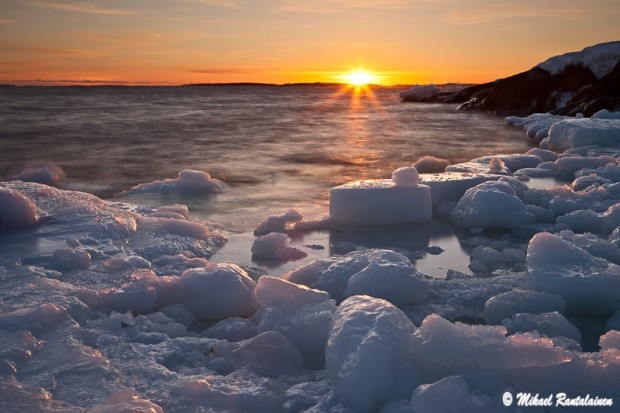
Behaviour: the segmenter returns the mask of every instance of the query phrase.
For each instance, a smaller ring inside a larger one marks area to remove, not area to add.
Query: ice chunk
[[[207,194],[220,192],[225,186],[224,182],[212,178],[207,172],[194,170],[181,170],[177,179],[166,179],[161,181],[157,181],[149,183],[144,183],[133,187],[122,194],[159,192],[164,193],[175,192],[198,194]]]
[[[557,153],[552,151],[539,148],[533,148],[526,152],[527,155],[532,155],[540,157],[543,161],[544,162],[550,161],[554,162],[558,159],[558,155]]]
[[[272,377],[276,377],[281,374],[290,373],[295,370],[301,369],[302,365],[302,356],[294,345],[285,337],[281,333],[274,331],[267,331],[242,343],[237,349],[233,350],[232,355],[239,364],[248,366],[260,376]]]
[[[94,406],[86,411],[85,413],[136,413],[140,412],[157,413],[164,413],[164,411],[161,407],[149,400],[140,397],[133,388],[127,388],[116,393],[109,397],[101,404]]]
[[[57,187],[67,176],[61,167],[56,165],[48,165],[46,166],[33,166],[25,168],[18,174],[11,177],[10,180],[18,180],[26,182],[34,182]]]
[[[605,335],[601,336],[599,344],[603,351],[608,350],[614,349],[616,350],[620,350],[620,331],[616,330],[613,330],[606,333]]]
[[[91,262],[91,256],[88,252],[74,249],[57,249],[52,256],[52,264],[54,268],[60,271],[70,270],[82,268],[86,268]]]
[[[243,269],[233,264],[218,264],[207,267],[187,270],[182,274],[180,282],[180,293],[184,298],[184,302],[192,311],[197,318],[220,320],[235,316],[250,316],[254,311],[252,304],[252,292],[255,287],[255,283]]]
[[[334,300],[330,300],[311,304],[307,304],[302,307],[293,310],[285,307],[268,307],[260,309],[254,317],[258,322],[258,331],[262,332],[271,331],[278,331],[290,340],[299,350],[305,358],[305,364],[311,366],[322,367],[324,362],[325,347],[327,342],[329,329],[336,308]]]
[[[531,313],[538,314],[556,311],[561,313],[565,311],[566,307],[565,301],[559,296],[542,292],[513,290],[508,292],[497,295],[486,301],[484,309],[484,319],[489,324],[500,324],[504,319],[509,318],[518,313]]]
[[[0,313],[0,329],[13,331],[28,330],[35,332],[46,328],[67,318],[67,311],[62,307],[48,303],[35,308],[24,308],[4,313]]]
[[[467,191],[450,214],[450,221],[461,228],[478,229],[509,229],[531,224],[535,222],[535,217],[529,212],[521,199],[516,196],[516,192],[508,182],[485,182]]]
[[[20,229],[31,227],[38,223],[39,217],[37,213],[36,208],[32,200],[15,190],[0,186],[0,231]]]
[[[318,260],[301,267],[287,275],[289,281],[306,285],[310,287],[328,292],[332,298],[341,301],[348,296],[359,294],[376,295],[380,298],[394,300],[398,303],[417,303],[423,301],[428,294],[428,287],[420,274],[414,268],[409,259],[402,254],[387,250],[367,250],[351,252],[343,257],[333,257],[323,260]]]
[[[614,231],[616,228],[620,227],[620,203],[616,203],[608,208],[602,216],[604,227],[607,233]]]
[[[620,267],[610,262],[593,256],[586,251],[553,234],[547,233],[539,233],[530,240],[527,253],[528,281],[529,286],[534,289],[562,296],[567,303],[569,311],[585,314],[603,314],[612,312],[615,306],[620,303]]]
[[[467,190],[477,185],[490,180],[498,180],[497,176],[485,174],[475,174],[460,172],[446,172],[434,174],[424,174],[420,175],[420,182],[430,187],[433,208],[437,208],[443,204],[454,202],[458,202]]]
[[[448,160],[443,159],[432,156],[424,156],[417,160],[412,166],[416,168],[419,173],[439,173],[444,172],[450,163]]]
[[[566,350],[554,347],[550,339],[535,338],[530,335],[519,335],[505,336],[506,330],[502,326],[469,325],[457,322],[452,323],[433,313],[425,318],[418,330],[412,335],[409,348],[410,353],[415,360],[415,365],[431,377],[440,377],[471,369],[489,371],[502,371],[522,368],[552,366],[559,365],[571,360],[571,356]]]
[[[504,162],[498,157],[493,157],[489,162],[489,168],[487,172],[487,173],[492,174],[498,174],[507,175],[511,174],[511,171],[506,167]]]
[[[338,225],[368,226],[379,225],[397,225],[430,222],[432,214],[432,209],[430,188],[424,185],[410,186],[397,185],[393,180],[369,180],[352,182],[330,189],[330,219],[333,224]]]
[[[252,320],[239,317],[230,317],[215,324],[203,332],[203,336],[220,339],[221,340],[226,340],[230,342],[236,342],[252,338],[258,334],[258,330],[256,325]]]
[[[558,311],[539,314],[521,313],[515,314],[511,317],[503,320],[502,325],[507,328],[510,334],[530,332],[531,331],[537,331],[541,334],[550,337],[562,336],[573,340],[580,344],[582,339],[581,332],[562,315]]]
[[[349,279],[345,292],[345,296],[364,295],[385,299],[398,306],[423,302],[429,294],[429,287],[421,274],[416,270],[408,259],[402,255],[391,251],[376,251],[368,255],[368,265]]]
[[[556,220],[557,223],[565,224],[574,232],[580,233],[587,232],[599,233],[603,228],[603,219],[596,213],[589,209],[584,210],[579,210],[571,212],[563,216],[559,216]]]
[[[262,222],[255,228],[254,233],[255,236],[262,236],[272,232],[280,232],[284,233],[288,224],[299,222],[303,220],[303,215],[298,211],[294,209],[291,209],[279,215],[270,215],[266,220]]]
[[[384,300],[363,296],[354,296],[344,301],[339,307],[334,316],[325,353],[326,359],[326,371],[333,384],[336,395],[345,403],[362,411],[370,411],[378,409],[384,401],[390,399],[397,365],[402,362],[402,355],[405,349],[409,335],[414,331],[414,325],[400,310]]]
[[[449,376],[435,383],[422,385],[416,388],[411,397],[411,408],[414,413],[421,413],[442,412],[449,413],[474,412],[475,410],[472,404],[469,390],[466,380],[461,376]]]
[[[296,310],[307,304],[314,304],[329,300],[331,298],[327,292],[313,289],[278,278],[269,276],[261,276],[258,281],[254,293],[257,304],[261,307],[275,307],[282,306],[292,310]]]
[[[284,262],[296,260],[306,257],[307,253],[296,248],[288,246],[290,239],[288,235],[277,232],[271,232],[266,235],[260,236],[255,239],[251,248],[253,259],[260,260],[280,262]]]
[[[620,146],[620,121],[616,119],[600,119],[585,118],[581,119],[569,119],[563,120],[552,125],[549,131],[548,145],[551,150],[562,151],[572,148],[582,147],[594,145],[604,147],[616,147]]]
[[[402,167],[392,172],[392,180],[397,186],[410,187],[417,187],[419,183],[419,175],[417,169],[414,167]]]

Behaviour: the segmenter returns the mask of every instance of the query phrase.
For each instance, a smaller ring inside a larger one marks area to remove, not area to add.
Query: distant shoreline
[[[31,84],[21,85],[8,83],[0,84],[0,88],[47,87],[56,87],[65,88],[69,87],[80,88],[88,88],[92,87],[103,88],[109,87],[120,88],[167,88],[190,87],[348,87],[355,88],[356,86],[345,83],[331,82],[302,82],[278,84],[274,83],[246,82],[232,82],[228,83],[193,83],[174,85],[150,85],[102,84],[55,84],[51,85],[43,84]],[[411,87],[411,84],[397,84],[393,85],[369,84],[364,87],[374,88],[395,89],[407,89]],[[449,83],[449,85],[462,85],[457,83]],[[463,88],[472,84],[462,84]],[[443,86],[446,84],[438,84],[438,86]]]

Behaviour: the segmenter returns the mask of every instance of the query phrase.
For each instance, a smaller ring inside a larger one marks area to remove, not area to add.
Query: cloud
[[[0,47],[0,51],[15,53],[27,53],[58,56],[102,56],[105,54],[93,50],[64,48],[51,46],[28,46],[6,45],[2,44]]]
[[[518,18],[555,18],[567,20],[579,20],[584,18],[588,13],[589,9],[585,7],[534,7],[525,3],[512,5],[502,4],[488,4],[484,6],[461,8],[456,8],[441,16],[441,19],[446,22],[462,24],[476,24]]]
[[[219,67],[215,67],[199,68],[188,69],[187,71],[192,73],[207,74],[241,74],[249,72],[245,69],[232,67]]]
[[[16,24],[16,21],[9,19],[0,18],[0,25],[15,24]]]
[[[158,42],[162,41],[166,38],[160,34],[155,33],[151,34],[116,34],[94,33],[89,33],[84,36],[93,40],[106,41],[117,41],[129,43],[143,43]]]
[[[85,2],[57,2],[33,0],[24,0],[25,3],[35,7],[57,10],[72,12],[83,13],[108,15],[123,16],[137,15],[144,14],[145,11],[126,9],[103,8],[95,3]]]
[[[45,79],[39,78],[37,79],[15,80],[0,80],[0,82],[5,83],[19,85],[47,85],[51,86],[66,85],[86,86],[107,85],[141,86],[176,85],[178,83],[169,82],[165,81],[161,82],[139,81],[131,81],[111,79]]]
[[[345,9],[403,9],[414,4],[427,1],[428,0],[337,0],[281,0],[276,8],[280,11],[293,12],[311,12],[328,13],[341,11]]]
[[[188,4],[195,4],[216,7],[234,9],[241,9],[241,5],[240,5],[238,0],[175,0],[179,3]]]

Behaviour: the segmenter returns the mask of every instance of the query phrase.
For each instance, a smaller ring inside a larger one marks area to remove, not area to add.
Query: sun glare
[[[363,86],[377,81],[378,77],[362,69],[358,69],[350,72],[344,75],[343,76],[343,80],[347,83],[354,86]]]

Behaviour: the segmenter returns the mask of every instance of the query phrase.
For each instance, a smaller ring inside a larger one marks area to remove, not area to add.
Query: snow
[[[617,64],[620,59],[620,41],[603,43],[585,48],[578,52],[572,52],[550,58],[536,66],[548,72],[552,75],[556,75],[562,73],[568,65],[581,65],[590,69],[595,76],[599,79],[610,73]]]
[[[413,85],[410,89],[403,91],[399,92],[399,96],[404,100],[415,100],[427,98],[435,96],[441,93],[441,88],[433,84],[428,84],[426,85]]]
[[[392,172],[392,179],[396,186],[409,187],[417,187],[420,181],[418,172],[415,167],[402,167]]]
[[[330,190],[330,204],[329,208],[330,222],[335,225],[356,226],[379,226],[424,223],[431,221],[432,209],[430,188],[424,185],[408,186],[400,185],[392,180],[368,180],[364,181],[355,181],[335,187]],[[412,176],[405,179],[408,184],[413,183]]]

